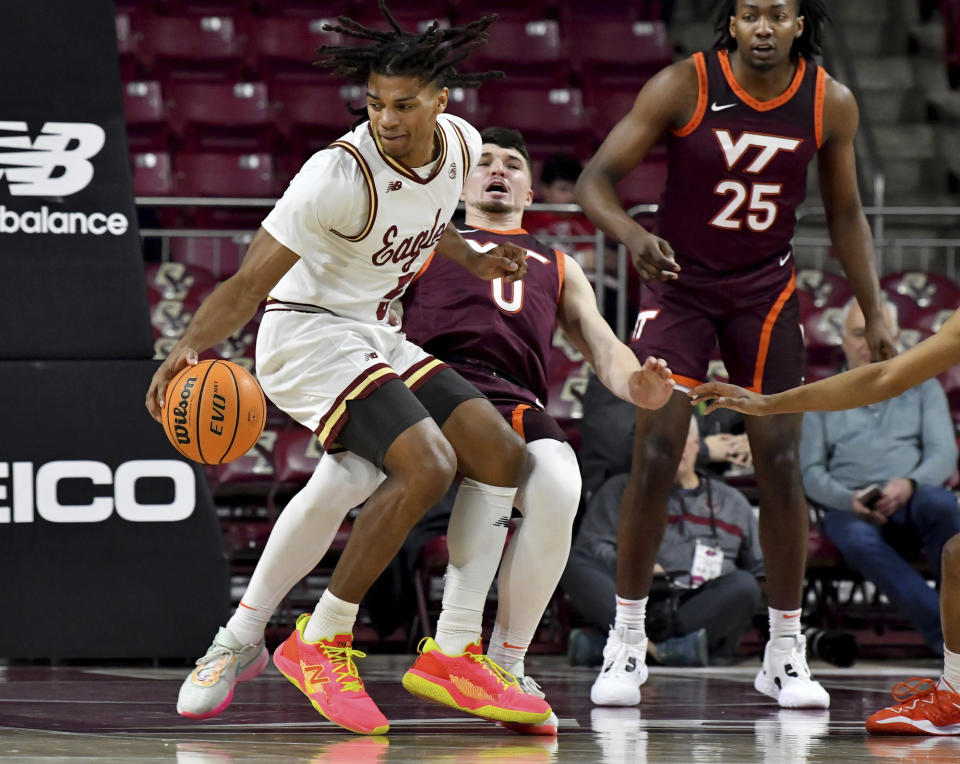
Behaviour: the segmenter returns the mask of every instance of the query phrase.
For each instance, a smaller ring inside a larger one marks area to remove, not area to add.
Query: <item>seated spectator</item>
[[[764,574],[755,513],[742,494],[717,478],[696,472],[695,465],[701,442],[696,418],[691,420],[690,431],[669,498],[667,529],[657,557],[656,573],[667,574],[679,590],[672,618],[673,633],[659,642],[650,641],[651,658],[667,665],[706,665],[704,646],[709,653],[709,663],[716,665],[732,663],[740,641],[761,601],[761,589],[756,577]],[[581,524],[561,584],[574,607],[590,622],[592,629],[572,631],[570,658],[575,665],[600,665],[607,630],[614,621],[617,554],[617,525],[621,498],[628,476],[624,472],[606,480],[590,501]]]
[[[584,499],[589,500],[594,492],[610,477],[630,471],[636,421],[634,407],[612,394],[591,373],[583,399],[583,416],[580,427],[582,441],[579,458],[582,470]],[[705,406],[694,407],[694,414],[698,421],[701,441],[695,468],[720,476],[735,468],[742,470],[752,468],[752,458],[745,431],[743,415],[726,409],[720,409],[705,416],[701,412]]]
[[[904,555],[922,545],[933,574],[939,579],[943,546],[949,538],[960,531],[960,513],[955,495],[941,486],[956,469],[958,453],[946,397],[935,377],[889,400],[845,411],[805,413],[799,450],[805,495],[824,509],[823,528],[827,537],[839,548],[849,566],[857,570],[913,622],[933,651],[943,654],[943,637],[940,624],[938,594]],[[872,362],[864,333],[864,316],[854,300],[846,306],[843,327],[843,349],[849,369],[864,366]],[[893,336],[899,335],[894,307],[888,303],[885,316]],[[866,501],[864,490],[875,484],[874,498]]]

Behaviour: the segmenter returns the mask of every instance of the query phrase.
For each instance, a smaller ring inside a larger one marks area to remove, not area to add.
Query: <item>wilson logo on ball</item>
[[[189,410],[189,401],[193,387],[196,381],[197,377],[188,377],[185,381],[182,389],[180,393],[180,399],[173,410],[174,432],[177,443],[184,445],[190,444],[191,440],[187,425]]]
[[[166,394],[167,404],[162,413],[163,426],[169,440],[180,453],[191,460],[206,464],[222,464],[238,458],[248,452],[258,440],[265,422],[266,404],[264,394],[254,377],[239,365],[229,361],[219,359],[203,361],[194,366],[187,366],[171,380]]]

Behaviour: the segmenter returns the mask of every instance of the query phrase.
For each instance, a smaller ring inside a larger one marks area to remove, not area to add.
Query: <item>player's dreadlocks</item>
[[[487,40],[486,29],[497,19],[496,15],[485,16],[464,26],[441,29],[435,20],[420,34],[404,32],[387,8],[384,0],[378,0],[378,6],[393,30],[385,31],[370,28],[344,16],[338,17],[339,25],[324,25],[323,29],[359,39],[374,41],[370,46],[323,46],[317,50],[322,58],[314,64],[333,69],[333,74],[361,84],[366,84],[371,74],[390,76],[414,76],[426,83],[435,82],[438,87],[476,87],[486,80],[504,77],[500,70],[475,73],[461,73],[455,68]]]
[[[791,50],[791,57],[795,59],[801,57],[809,61],[821,52],[825,25],[830,19],[824,0],[795,0],[797,7],[797,15],[805,18],[804,30],[799,38],[794,41]],[[726,0],[718,10],[715,23],[715,30],[717,37],[714,48],[731,51],[737,48],[736,40],[729,32],[730,18],[736,15],[738,0]]]

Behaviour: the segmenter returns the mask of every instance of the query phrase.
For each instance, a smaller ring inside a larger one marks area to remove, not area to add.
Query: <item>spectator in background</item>
[[[960,513],[955,496],[942,485],[956,469],[958,454],[946,398],[935,377],[886,401],[845,411],[805,413],[799,450],[805,494],[826,510],[823,520],[824,533],[840,549],[847,563],[870,581],[915,624],[932,650],[941,655],[943,651],[938,595],[903,555],[921,544],[935,576],[939,579],[943,546],[949,538],[960,531]],[[870,364],[870,353],[864,337],[864,317],[855,300],[846,305],[843,326],[843,348],[848,368],[853,369]],[[885,314],[892,336],[899,334],[894,306],[887,303]],[[878,488],[873,499],[866,499],[865,489],[875,484]]]
[[[579,456],[583,478],[583,494],[586,501],[609,477],[630,471],[636,421],[629,405],[610,392],[591,374],[583,399],[583,418],[580,425],[582,441]],[[743,415],[722,408],[704,417],[700,407],[694,410],[702,436],[696,462],[696,469],[720,476],[734,467],[744,469],[752,467],[751,453],[745,432]]]
[[[543,164],[540,175],[540,192],[543,202],[554,204],[575,204],[574,191],[577,180],[582,170],[582,164],[573,156],[569,154],[556,154],[550,156]]]
[[[705,646],[712,664],[732,664],[738,645],[762,599],[757,577],[764,574],[755,513],[741,493],[721,480],[695,470],[700,444],[697,420],[692,418],[685,447],[668,501],[668,526],[656,559],[655,573],[666,573],[681,590],[672,617],[673,632],[660,642],[650,641],[650,656],[666,665],[706,665]],[[600,665],[607,630],[613,624],[615,615],[617,530],[620,501],[627,479],[626,471],[609,478],[594,494],[579,529],[561,584],[574,606],[597,631],[575,630],[571,634],[571,661],[578,665]]]

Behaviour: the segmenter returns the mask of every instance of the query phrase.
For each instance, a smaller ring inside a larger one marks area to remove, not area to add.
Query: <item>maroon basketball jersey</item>
[[[796,222],[795,208],[805,199],[807,166],[822,142],[822,120],[825,71],[801,58],[790,86],[778,98],[761,102],[749,95],[735,80],[726,51],[712,51],[693,55],[698,72],[699,90],[697,108],[694,117],[681,129],[672,129],[668,141],[668,176],[658,222],[658,233],[672,245],[679,263],[718,272],[738,271],[788,253]]]
[[[493,390],[479,384],[474,374],[469,377],[487,396],[521,397],[521,389],[529,392],[522,398],[539,407],[545,406],[547,390],[546,369],[552,341],[564,271],[563,254],[543,244],[524,230],[494,231],[483,229],[465,229],[460,232],[474,248],[483,251],[506,241],[527,249],[528,275],[521,281],[506,283],[500,278],[487,282],[474,276],[461,266],[442,256],[431,255],[403,296],[403,330],[409,339],[436,357],[456,367],[473,363],[511,384],[502,386],[492,379]]]

